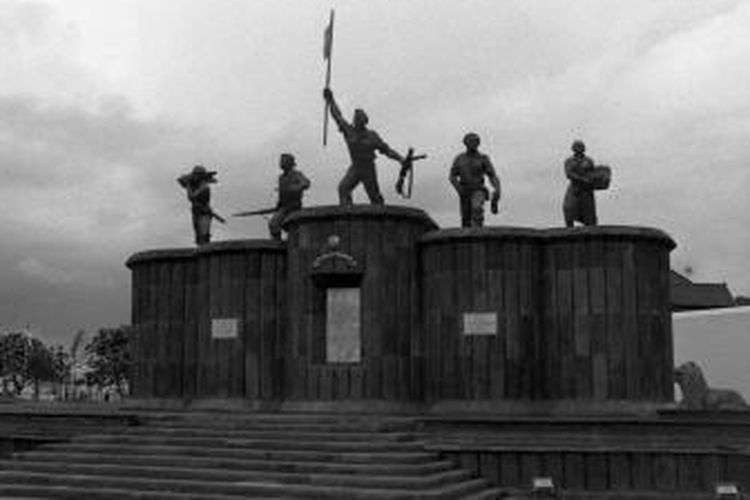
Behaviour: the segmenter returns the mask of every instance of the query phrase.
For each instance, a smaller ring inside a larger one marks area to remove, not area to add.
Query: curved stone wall
[[[427,361],[428,399],[581,399],[671,401],[674,393],[671,375],[673,364],[671,321],[669,309],[669,254],[675,243],[664,233],[654,229],[612,226],[542,230],[515,228],[452,229],[432,232],[423,237],[421,246],[423,338]]]
[[[317,207],[300,210],[287,219],[288,241],[242,240],[211,243],[200,248],[156,250],[134,254],[126,263],[132,271],[132,323],[135,331],[132,394],[140,398],[234,398],[301,401],[378,400],[405,402],[507,402],[568,400],[666,402],[673,399],[673,355],[669,293],[669,254],[675,244],[664,232],[646,228],[610,226],[542,230],[512,227],[440,230],[423,211],[404,207],[358,205],[351,207]]]
[[[300,400],[375,399],[397,400],[421,399],[422,365],[418,346],[414,345],[419,322],[418,268],[417,241],[424,233],[438,227],[423,211],[405,207],[356,205],[351,207],[328,206],[304,209],[292,215],[286,222],[288,236],[288,348],[289,364],[287,397]],[[324,285],[315,282],[313,270],[316,259],[326,254],[326,242],[333,234],[340,238],[340,252],[351,257],[358,264],[352,272],[362,275],[359,287],[361,359],[358,363],[326,363],[326,288],[336,285],[330,282]]]
[[[479,229],[451,229],[431,232],[422,239],[421,257],[422,265],[422,333],[427,364],[427,399],[496,399],[530,397],[536,387],[534,364],[540,328],[538,282],[542,238],[537,230],[494,227]]]
[[[546,382],[545,397],[665,401],[673,401],[673,353],[671,315],[669,306],[670,280],[669,254],[676,244],[660,230],[637,227],[602,226],[572,230],[557,229],[547,230],[542,262],[544,327],[540,353],[543,368],[542,377]]]
[[[283,244],[269,240],[240,240],[211,243],[196,249],[158,250],[136,253],[126,262],[132,271],[132,323],[135,329],[133,392],[136,397],[190,398],[195,397],[243,397],[253,399],[269,399],[279,396],[283,379],[283,293],[286,276],[286,250]]]

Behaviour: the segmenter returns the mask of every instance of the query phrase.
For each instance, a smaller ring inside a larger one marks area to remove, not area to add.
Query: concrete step
[[[477,493],[467,496],[462,500],[488,500],[492,499],[515,500],[538,500],[546,498],[561,500],[714,500],[715,496],[710,493],[693,492],[645,491],[573,491],[569,490],[561,491],[554,497],[547,497],[536,495],[529,490],[514,488],[496,487],[498,488],[487,488]]]
[[[405,441],[414,440],[416,434],[408,432],[342,431],[341,430],[316,432],[310,431],[301,431],[293,429],[284,429],[272,430],[216,429],[196,427],[190,427],[174,428],[166,426],[157,426],[148,425],[126,428],[116,433],[122,435],[207,438],[212,437],[227,437],[243,439],[292,439],[306,441],[318,441],[322,440],[335,441]],[[115,434],[110,431],[106,434]]]
[[[729,440],[728,434],[714,436],[672,435],[650,435],[646,434],[626,436],[576,434],[572,433],[562,434],[540,432],[534,433],[515,433],[503,431],[499,432],[467,434],[445,434],[434,440],[446,443],[455,442],[464,442],[501,443],[507,445],[523,444],[540,446],[601,445],[606,446],[624,444],[663,447],[669,447],[673,445],[699,447],[708,444],[720,444]],[[746,445],[750,444],[750,439],[738,438],[732,436],[731,443]]]
[[[214,495],[244,495],[255,498],[259,495],[268,497],[364,499],[401,499],[458,498],[477,493],[486,488],[486,481],[479,479],[472,479],[440,486],[435,488],[415,489],[362,488],[311,484],[282,484],[265,481],[252,482],[248,481],[225,483],[190,480],[155,479],[136,477],[123,478],[116,476],[90,475],[76,475],[20,471],[0,471],[0,485],[23,484],[37,486],[61,486],[81,488],[107,488],[165,492],[200,495],[204,493]]]
[[[353,463],[419,463],[438,460],[438,453],[418,451],[408,452],[373,451],[319,451],[314,449],[310,450],[289,450],[258,447],[254,448],[170,445],[152,445],[132,443],[127,444],[86,442],[46,443],[36,448],[37,451],[56,451],[64,453],[87,453],[94,452],[138,455],[175,454],[202,457],[294,461],[323,461]]]
[[[715,494],[707,492],[688,492],[666,491],[638,491],[634,490],[630,491],[579,491],[567,490],[560,493],[560,498],[567,500],[713,500],[716,498]],[[516,496],[508,498],[530,499],[539,498],[531,496]]]
[[[198,457],[174,454],[152,455],[129,455],[125,454],[52,452],[48,451],[29,451],[15,454],[13,458],[17,460],[63,462],[86,464],[108,464],[157,466],[171,466],[178,464],[183,467],[195,468],[260,471],[265,470],[281,472],[363,474],[382,475],[405,475],[428,474],[455,469],[455,464],[450,461],[427,461],[423,463],[344,463],[330,462],[235,459],[230,458]]]
[[[186,420],[176,422],[144,420],[137,425],[129,427],[166,427],[174,429],[193,428],[221,431],[230,431],[234,430],[241,431],[275,431],[282,432],[287,431],[310,432],[412,432],[418,427],[412,423],[397,423],[369,422],[365,421],[348,423],[316,423],[294,422],[290,423],[282,422],[244,422],[213,425],[209,422]]]
[[[6,500],[13,498],[24,499],[28,500],[33,499],[102,500],[111,500],[115,499],[124,500],[243,500],[248,497],[241,495],[225,495],[178,493],[163,491],[147,491],[131,489],[84,487],[22,484],[0,484],[0,497]],[[271,496],[261,497],[257,496],[253,498],[276,499],[280,496]]]
[[[102,434],[81,435],[71,438],[70,443],[123,444],[142,444],[180,446],[206,446],[232,448],[253,448],[283,450],[353,451],[395,452],[416,451],[423,451],[423,443],[418,441],[404,442],[356,441],[329,441],[323,437],[317,440],[285,439],[250,439],[227,437],[179,437],[152,435]]]
[[[467,479],[471,476],[467,470],[456,469],[421,475],[380,475],[283,472],[265,470],[261,471],[243,471],[219,469],[187,468],[178,463],[172,466],[146,466],[111,464],[84,464],[72,462],[60,462],[21,460],[0,460],[0,470],[51,473],[70,475],[96,475],[177,480],[215,481],[223,483],[232,482],[271,482],[284,483],[395,489],[402,488],[434,488],[445,484],[459,482]]]
[[[644,452],[659,451],[676,451],[688,453],[705,453],[720,450],[733,450],[740,451],[750,449],[750,444],[747,440],[735,439],[728,437],[709,439],[699,439],[693,436],[666,436],[660,437],[648,436],[614,437],[561,435],[547,435],[540,433],[533,435],[519,435],[507,433],[492,433],[490,434],[460,435],[445,435],[433,439],[422,437],[425,442],[425,449],[439,450],[466,449],[505,451],[558,451],[562,450],[579,451],[615,452],[622,451]]]
[[[463,500],[491,500],[517,498],[511,496],[513,491],[508,488],[502,487],[489,487],[464,497]],[[538,500],[541,497],[533,497]]]
[[[279,413],[202,413],[191,412],[179,414],[140,414],[137,419],[143,423],[165,423],[170,426],[175,426],[187,424],[218,428],[242,428],[254,425],[333,425],[339,427],[350,426],[361,429],[381,429],[385,427],[414,427],[417,421],[415,417],[404,416],[361,414],[293,413],[289,412]]]

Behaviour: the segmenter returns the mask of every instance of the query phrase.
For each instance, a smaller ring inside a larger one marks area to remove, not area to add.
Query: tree
[[[62,345],[58,345],[57,347],[51,350],[52,360],[52,375],[53,373],[52,381],[57,384],[64,385],[70,375],[72,360],[71,356]]]
[[[87,360],[90,370],[87,374],[87,383],[101,387],[105,387],[114,385],[119,395],[124,396],[131,364],[131,360],[129,344],[130,332],[129,327],[121,326],[117,328],[102,328],[84,348],[87,355]]]
[[[0,375],[3,381],[3,390],[4,394],[8,394],[8,384],[10,384],[12,391],[15,396],[19,396],[28,382],[28,369],[29,351],[31,344],[29,337],[23,333],[19,332],[12,332],[0,337]]]
[[[34,398],[38,400],[39,394],[39,385],[41,381],[52,381],[54,378],[53,355],[52,351],[42,342],[35,338],[28,338],[27,343],[26,381],[32,381],[34,389]]]

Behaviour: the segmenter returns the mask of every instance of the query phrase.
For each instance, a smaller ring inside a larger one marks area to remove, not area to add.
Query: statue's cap
[[[579,151],[585,151],[586,148],[584,142],[581,140],[576,140],[572,143],[571,147],[572,151],[576,152]]]
[[[293,166],[296,162],[294,155],[290,153],[282,153],[280,156],[280,161],[285,164],[290,161]]]
[[[468,143],[471,140],[475,140],[479,141],[480,139],[479,135],[477,133],[473,132],[469,132],[464,135],[463,140],[464,144]]]

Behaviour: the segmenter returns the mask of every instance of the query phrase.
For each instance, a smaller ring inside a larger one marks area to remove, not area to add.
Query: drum
[[[611,169],[609,166],[601,165],[595,167],[590,175],[595,190],[605,190],[609,188],[611,177]]]

